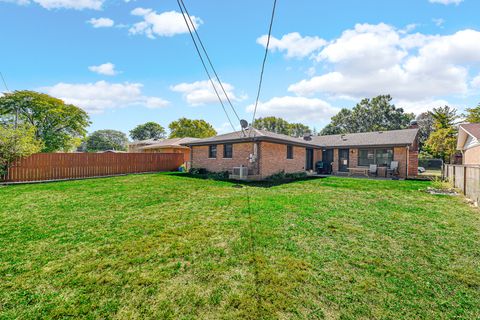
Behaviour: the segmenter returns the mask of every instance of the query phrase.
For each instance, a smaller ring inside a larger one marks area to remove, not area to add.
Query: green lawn
[[[469,319],[480,319],[480,211],[466,205],[461,197],[435,196],[422,192],[430,182],[400,181],[377,181],[361,179],[331,178],[304,181],[270,187],[233,188],[234,183],[195,179],[177,174],[152,174],[43,184],[0,187],[0,319],[114,318],[119,319]],[[251,215],[246,198],[247,191],[251,194]]]

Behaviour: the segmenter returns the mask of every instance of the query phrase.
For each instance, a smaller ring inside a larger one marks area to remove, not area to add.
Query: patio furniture
[[[392,161],[389,168],[387,170],[387,175],[391,175],[392,177],[394,176],[398,176],[398,168],[399,164],[398,161]]]
[[[353,176],[351,175],[357,174],[366,175],[364,176],[369,177],[369,168],[367,167],[357,167],[353,168],[348,168],[349,173],[348,176]]]
[[[369,174],[372,175],[378,176],[378,168],[376,164],[370,164],[369,170]]]
[[[331,174],[332,172],[332,167],[331,163],[321,161],[317,161],[315,166],[316,168],[316,172],[319,174]]]

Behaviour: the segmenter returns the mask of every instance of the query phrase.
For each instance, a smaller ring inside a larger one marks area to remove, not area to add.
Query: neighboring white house
[[[459,127],[459,132],[457,142],[457,149],[461,151],[463,156],[463,164],[468,165],[480,165],[480,123],[474,123],[470,124],[461,124]]]

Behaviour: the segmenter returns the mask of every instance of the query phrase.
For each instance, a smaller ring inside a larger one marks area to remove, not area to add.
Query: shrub
[[[307,177],[307,173],[305,172],[285,173],[284,171],[280,171],[280,172],[274,174],[266,178],[266,180],[271,181],[278,181],[291,180],[302,179],[306,177]]]
[[[189,172],[191,175],[206,179],[219,180],[224,180],[229,178],[229,172],[227,171],[213,172],[209,172],[207,169],[203,168],[191,168]]]

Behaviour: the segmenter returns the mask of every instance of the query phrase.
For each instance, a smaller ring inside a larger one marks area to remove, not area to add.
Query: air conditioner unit
[[[233,170],[232,174],[232,178],[239,179],[247,179],[248,175],[248,167],[240,166],[242,167],[234,167]]]

